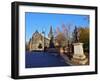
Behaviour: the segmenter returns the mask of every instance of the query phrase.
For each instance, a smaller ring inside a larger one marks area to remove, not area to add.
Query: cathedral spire
[[[53,37],[53,33],[52,26],[50,26],[50,31],[48,35],[49,38],[52,38]]]
[[[53,33],[52,26],[50,27],[50,31],[48,35],[48,36],[50,39],[49,48],[54,48],[55,47],[53,41]]]

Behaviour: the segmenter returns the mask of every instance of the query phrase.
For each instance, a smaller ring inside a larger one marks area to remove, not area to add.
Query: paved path
[[[62,54],[61,55],[63,59],[64,57],[65,62],[70,65],[72,65],[71,61],[69,59],[66,55]]]
[[[39,67],[50,67],[63,66],[68,66],[70,65],[66,63],[64,59],[64,58],[61,57],[61,56],[54,53],[38,52],[26,52],[26,56],[25,59],[26,57],[25,63],[26,61],[26,68],[30,68]]]

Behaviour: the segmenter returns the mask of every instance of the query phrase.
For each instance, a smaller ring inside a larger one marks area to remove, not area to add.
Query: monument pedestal
[[[85,55],[83,51],[83,43],[76,43],[72,44],[74,45],[74,54],[72,59],[71,60],[73,64],[82,65],[86,64],[88,60]]]

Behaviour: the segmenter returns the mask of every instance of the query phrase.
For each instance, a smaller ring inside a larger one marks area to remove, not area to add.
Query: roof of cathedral
[[[32,37],[36,36],[36,35],[44,37],[42,34],[43,33],[38,32],[38,30],[37,30],[33,33]],[[44,38],[49,40],[49,38],[46,37]]]

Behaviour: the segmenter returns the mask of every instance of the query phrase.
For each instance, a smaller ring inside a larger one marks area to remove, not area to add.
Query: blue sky
[[[66,24],[64,25],[69,24],[73,24],[71,27],[72,32],[73,30],[75,27],[75,26],[80,27],[89,27],[89,21],[85,18],[89,17],[85,15],[80,15],[76,14],[78,15],[70,14],[58,14],[44,13],[40,13],[26,12],[25,15],[25,25],[26,31],[25,29],[26,33],[26,41],[30,41],[29,40],[32,36],[32,35],[37,29],[40,33],[41,32],[44,30],[46,34],[46,37],[48,35],[50,28],[51,25],[54,31],[58,26],[61,30],[62,24]]]

